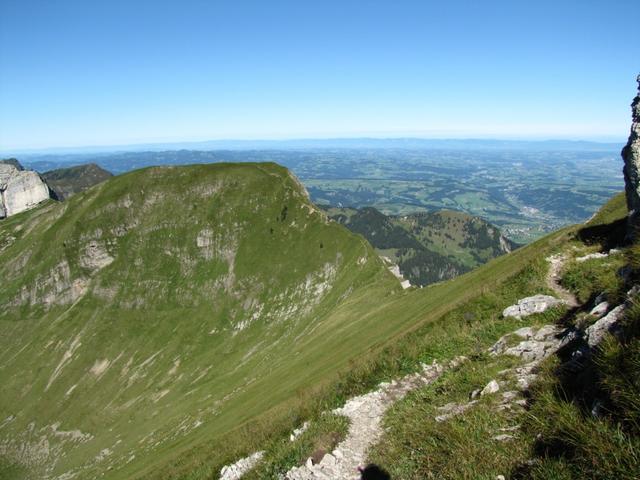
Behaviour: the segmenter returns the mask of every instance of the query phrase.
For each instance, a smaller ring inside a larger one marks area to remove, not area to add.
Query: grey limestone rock
[[[264,455],[264,451],[260,451],[239,460],[231,465],[224,466],[220,472],[220,480],[238,480],[247,472],[256,466],[260,461]]]
[[[607,315],[603,317],[586,329],[585,334],[589,347],[593,348],[599,344],[608,332],[615,333],[619,329],[618,322],[623,316],[625,309],[625,305],[619,305],[608,313]]]
[[[33,171],[27,171],[20,169],[11,163],[0,163],[0,218],[8,217],[29,209],[34,207],[41,202],[51,197],[50,191],[47,185],[37,173]]]
[[[480,394],[482,396],[483,396],[495,393],[499,391],[500,390],[500,386],[496,380],[492,380],[483,388]]]
[[[537,313],[541,313],[554,306],[565,303],[565,302],[549,295],[536,295],[524,298],[518,301],[517,304],[507,307],[503,312],[503,317],[514,317],[519,319],[526,316]]]

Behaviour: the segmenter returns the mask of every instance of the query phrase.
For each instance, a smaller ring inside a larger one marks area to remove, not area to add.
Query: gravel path
[[[567,259],[566,254],[557,254],[552,256],[551,256],[546,259],[550,265],[546,280],[548,288],[554,291],[560,298],[566,302],[569,307],[576,307],[580,305],[575,295],[566,289],[560,284],[561,274]]]

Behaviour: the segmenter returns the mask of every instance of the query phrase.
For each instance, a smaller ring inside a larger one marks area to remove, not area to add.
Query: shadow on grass
[[[383,469],[374,464],[370,464],[363,468],[359,469],[361,476],[361,480],[391,480],[390,474]]]
[[[627,231],[627,218],[622,218],[611,223],[592,226],[586,226],[578,230],[576,234],[577,239],[588,245],[601,244],[603,250],[608,250],[624,244]]]

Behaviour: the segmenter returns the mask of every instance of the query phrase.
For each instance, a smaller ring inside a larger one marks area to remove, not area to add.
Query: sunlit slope
[[[564,241],[572,229],[566,229],[493,261],[452,281],[403,292],[365,241],[317,212],[289,172],[271,163],[148,169],[117,177],[72,198],[68,203],[47,205],[0,223],[0,274],[4,281],[0,298],[0,381],[3,385],[0,407],[0,468],[17,460],[31,469],[31,479],[77,472],[77,478],[157,478],[178,471],[187,472],[201,461],[215,464],[217,452],[208,446],[239,426],[272,415],[271,407],[286,407],[309,388],[335,380],[337,374],[427,322],[433,322],[460,303],[491,290]],[[180,465],[167,471],[166,464]]]
[[[326,376],[327,365],[312,364],[316,343],[325,347],[323,354],[340,364],[368,346],[341,351],[329,347],[327,331],[341,336],[341,342],[357,336],[359,328],[375,328],[341,312],[347,307],[362,311],[373,306],[365,290],[381,301],[398,289],[397,282],[385,269],[367,243],[340,226],[330,223],[310,204],[302,187],[286,170],[273,164],[220,165],[146,169],[115,178],[61,204],[50,204],[0,223],[0,279],[0,333],[0,453],[9,461],[27,466],[33,478],[70,472],[88,478],[109,470],[109,476],[125,478],[158,459],[155,452],[185,440],[219,435],[279,402],[297,388]],[[290,361],[310,344],[310,356],[302,365]]]

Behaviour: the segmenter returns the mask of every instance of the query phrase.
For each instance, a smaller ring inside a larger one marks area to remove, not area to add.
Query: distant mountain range
[[[313,149],[425,149],[519,150],[540,151],[552,150],[557,151],[619,151],[625,143],[622,139],[618,142],[601,142],[578,140],[518,140],[496,139],[436,139],[407,137],[403,138],[361,138],[296,139],[280,140],[216,140],[193,142],[169,142],[122,145],[73,147],[61,147],[34,149],[20,149],[3,151],[3,155],[34,155],[93,154],[109,154],[119,152],[161,151],[168,150],[268,150]]]

